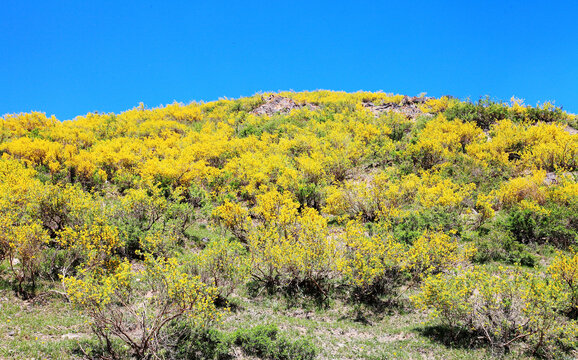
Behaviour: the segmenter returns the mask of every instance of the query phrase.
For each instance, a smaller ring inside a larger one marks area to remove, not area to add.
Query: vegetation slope
[[[138,107],[119,114],[92,113],[62,122],[38,112],[2,116],[0,134],[0,358],[190,359],[263,358],[276,359],[351,358],[569,358],[576,356],[578,325],[578,256],[574,249],[578,240],[578,118],[548,103],[533,107],[513,98],[508,104],[485,98],[477,102],[363,92],[353,93],[319,91],[269,94],[204,103],[173,104],[153,109]]]

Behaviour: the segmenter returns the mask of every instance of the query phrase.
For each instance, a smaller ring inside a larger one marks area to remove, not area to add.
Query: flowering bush
[[[362,295],[368,295],[379,293],[389,295],[395,292],[403,279],[403,262],[406,252],[405,247],[390,236],[368,235],[365,228],[357,221],[352,220],[347,224],[343,235],[346,248],[343,259],[339,264],[339,269],[348,283],[359,289]]]
[[[578,254],[574,252],[570,254],[559,253],[548,268],[548,273],[562,288],[567,295],[563,298],[568,298],[570,311],[575,317],[578,313]]]
[[[220,319],[222,312],[218,311],[213,303],[217,290],[202,283],[198,278],[190,276],[180,271],[175,258],[164,259],[156,258],[146,254],[142,269],[136,270],[126,261],[121,262],[113,272],[104,275],[86,270],[81,272],[78,277],[64,277],[62,281],[71,302],[78,306],[89,315],[92,328],[95,333],[104,344],[108,352],[115,354],[111,344],[112,338],[118,338],[130,348],[134,357],[138,359],[145,359],[155,355],[162,349],[159,336],[164,327],[174,320],[185,319],[195,326],[206,326]]]
[[[193,266],[193,272],[199,275],[201,280],[205,283],[218,288],[222,295],[227,296],[231,294],[238,286],[246,281],[249,274],[250,266],[249,259],[246,254],[246,249],[242,244],[236,241],[229,241],[223,238],[217,238],[208,243],[205,248],[194,257]]]
[[[524,344],[535,354],[552,353],[566,340],[572,341],[578,332],[578,327],[576,323],[560,315],[560,311],[567,307],[567,295],[556,281],[552,281],[539,276],[516,270],[501,269],[497,274],[477,267],[458,268],[451,272],[432,275],[425,279],[420,293],[413,298],[414,304],[421,310],[431,309],[431,318],[439,318],[444,324],[478,332],[488,341],[491,346],[499,350],[507,350],[518,342]]]

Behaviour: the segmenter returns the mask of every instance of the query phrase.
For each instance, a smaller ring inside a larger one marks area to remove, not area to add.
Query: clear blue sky
[[[447,94],[477,100],[482,94],[505,100],[515,95],[530,104],[551,100],[571,112],[578,113],[578,1],[371,1],[90,1],[30,1],[2,0],[0,4],[0,114],[37,110],[55,115],[62,120],[92,111],[118,112],[137,106],[141,101],[151,108],[176,101],[187,103],[193,100],[212,100],[250,95],[260,91],[333,89],[350,91],[369,90],[416,95],[424,91],[433,97]]]

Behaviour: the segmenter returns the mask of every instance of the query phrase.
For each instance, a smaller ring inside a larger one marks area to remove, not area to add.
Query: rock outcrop
[[[292,109],[299,109],[307,105],[298,104],[293,100],[289,98],[275,95],[272,95],[267,98],[266,103],[254,109],[251,113],[257,115],[266,115],[270,116],[278,113],[285,114],[289,113]]]
[[[385,112],[391,112],[391,111],[402,114],[409,118],[415,118],[424,113],[419,109],[418,104],[424,103],[429,98],[423,97],[411,97],[405,96],[400,103],[386,103],[382,105],[376,105],[370,102],[365,102],[363,105],[368,108],[374,115],[378,116]]]

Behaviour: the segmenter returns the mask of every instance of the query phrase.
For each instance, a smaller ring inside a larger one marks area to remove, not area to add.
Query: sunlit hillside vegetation
[[[342,358],[484,358],[490,356],[541,358],[572,358],[578,355],[578,181],[578,118],[548,103],[532,107],[515,98],[507,103],[483,99],[473,102],[450,98],[407,97],[382,93],[317,91],[268,94],[205,103],[173,104],[151,110],[142,105],[119,114],[90,113],[65,122],[38,112],[2,116],[0,133],[0,358],[198,359],[255,358],[283,359]],[[70,313],[74,324],[65,329],[50,325],[55,315],[38,310],[58,308]],[[288,322],[294,312],[312,312],[302,323]],[[347,341],[323,326],[339,326],[342,334],[352,332]],[[24,307],[36,317],[24,321]]]

